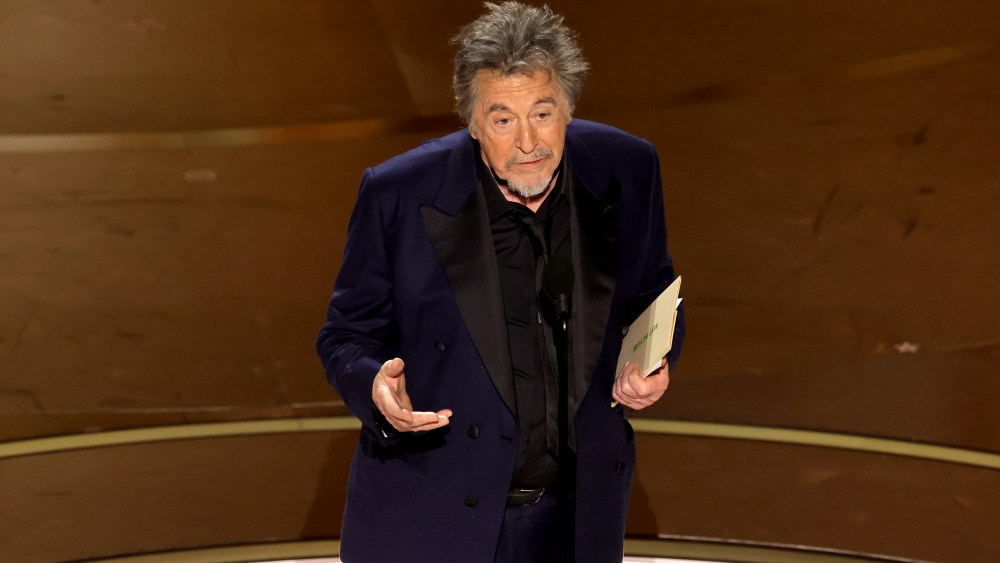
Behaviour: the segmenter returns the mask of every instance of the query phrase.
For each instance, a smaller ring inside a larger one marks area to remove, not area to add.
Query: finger
[[[623,384],[623,388],[618,391],[617,395],[619,399],[619,403],[623,404],[631,408],[635,408],[637,404],[637,398],[634,394],[628,387]]]
[[[641,409],[641,406],[633,400],[625,397],[621,397],[617,403],[623,405],[623,406],[633,410],[637,410],[637,407]]]
[[[413,417],[411,411],[399,409],[398,414],[385,414],[386,419],[397,431],[406,432],[412,431],[413,425]]]
[[[655,391],[656,385],[655,386],[656,381],[655,376],[651,375],[646,377],[637,377],[631,378],[627,383],[637,398],[645,397]]]
[[[403,375],[405,365],[402,359],[398,358],[393,358],[393,359],[386,361],[381,367],[378,374],[387,379],[386,381],[397,378]]]
[[[378,395],[393,402],[400,403],[400,400],[405,393],[401,394],[398,390],[398,385],[396,385],[394,380],[383,377],[382,374],[378,374],[374,380],[373,389],[373,395]]]
[[[629,395],[631,396],[624,396],[622,403],[632,409],[637,410],[641,409],[646,406],[646,402],[643,398],[635,396]]]
[[[612,404],[612,408],[620,404],[626,406],[628,406],[625,401],[627,401],[620,394],[617,389],[613,389],[612,393],[612,397],[614,400]]]
[[[631,391],[635,398],[643,400],[651,399],[651,403],[662,395],[669,383],[669,378],[667,371],[664,367],[663,360],[661,360],[660,366],[644,377],[640,375],[638,371],[625,382],[625,387]]]
[[[412,413],[412,422],[406,431],[427,431],[436,429],[445,426],[449,423],[450,411],[447,410],[436,412],[417,411]],[[447,413],[447,415],[441,413]]]
[[[410,413],[411,417],[411,423],[413,427],[423,426],[429,424],[434,424],[438,423],[439,419],[438,415],[434,412],[420,411],[415,411]]]
[[[635,378],[630,378],[623,382],[623,390],[622,395],[630,408],[637,410],[644,408],[647,404],[647,396],[643,388],[644,380],[640,377]]]
[[[632,400],[636,403],[635,409],[646,408],[660,399],[663,395],[669,383],[669,378],[664,372],[660,374],[648,377],[643,381],[641,386],[637,386],[636,391],[640,394]]]
[[[636,388],[637,385],[641,384],[642,380],[637,369],[629,370],[624,373],[620,383],[620,392],[623,397],[632,401],[641,397]]]
[[[654,373],[635,385],[636,391],[643,397],[648,397],[655,401],[663,394],[669,385],[669,376],[666,371],[661,369]]]
[[[450,413],[447,417],[440,412],[436,413],[425,412],[415,413],[413,430],[418,431],[424,431],[436,429],[448,425],[450,421]]]
[[[624,388],[623,386],[632,365],[632,364],[626,362],[622,370],[618,375],[615,381],[614,390],[617,392],[619,396],[623,396]]]
[[[412,410],[412,405],[406,391],[404,369],[404,362],[399,358],[395,358],[384,363],[376,375],[375,382],[375,386],[382,386],[386,388],[395,395],[395,401],[402,407]]]
[[[396,393],[395,395],[397,400],[402,408],[408,411],[412,411],[413,409],[412,403],[409,396],[404,391],[401,393]]]
[[[453,412],[449,409],[445,409],[437,412],[419,411],[411,411],[408,409],[390,409],[389,413],[383,413],[388,421],[398,430],[403,431],[426,430],[443,426],[448,424]]]
[[[669,387],[670,379],[669,372],[665,369],[660,369],[652,376],[651,382],[660,392],[665,391]]]
[[[376,406],[383,415],[391,421],[394,420],[405,421],[408,419],[412,420],[412,415],[408,414],[409,410],[408,405],[402,404],[396,394],[386,385],[380,385],[375,388],[373,398]]]
[[[619,378],[615,383],[613,390],[613,397],[618,403],[625,404],[628,399],[626,399],[623,392],[622,381],[620,381],[624,378]]]
[[[632,409],[635,404],[635,400],[626,393],[625,384],[628,379],[627,373],[630,371],[626,368],[622,372],[616,381],[612,391],[612,396],[616,402]]]
[[[635,395],[629,397],[632,407],[638,410],[647,407],[657,400],[662,393],[654,391],[649,392],[637,391]]]

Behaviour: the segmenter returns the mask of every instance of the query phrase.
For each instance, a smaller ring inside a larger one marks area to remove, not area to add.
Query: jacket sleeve
[[[650,146],[652,157],[651,181],[648,205],[649,212],[647,229],[648,237],[647,256],[653,257],[646,262],[642,277],[640,301],[648,306],[677,276],[667,246],[667,230],[664,209],[664,202],[659,159],[655,149]],[[685,314],[683,301],[678,310],[677,319],[671,349],[667,356],[669,372],[673,373],[680,356],[685,334]]]
[[[372,387],[375,376],[383,363],[392,358],[393,325],[392,318],[393,271],[386,219],[383,215],[373,173],[370,168],[363,175],[357,201],[349,220],[347,241],[341,266],[328,308],[327,319],[318,336],[316,346],[330,384],[334,387],[350,410],[383,445],[392,442],[382,430],[391,431],[372,402]]]

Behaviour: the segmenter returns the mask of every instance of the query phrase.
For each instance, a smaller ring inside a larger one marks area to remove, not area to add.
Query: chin
[[[508,181],[507,190],[516,196],[528,199],[533,199],[542,195],[547,191],[550,181],[542,179],[531,182],[521,181]]]

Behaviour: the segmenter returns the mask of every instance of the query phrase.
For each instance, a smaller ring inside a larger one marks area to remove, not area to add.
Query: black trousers
[[[558,507],[558,497],[554,494],[546,494],[534,505],[507,507],[505,513],[494,563],[558,563],[560,559],[560,537]]]

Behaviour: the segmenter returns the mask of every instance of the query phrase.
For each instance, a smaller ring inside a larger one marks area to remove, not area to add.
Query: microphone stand
[[[558,374],[557,420],[558,432],[558,513],[561,554],[561,563],[575,563],[575,499],[576,459],[570,447],[569,431],[570,427],[569,392],[569,363],[568,358],[569,324],[571,313],[571,299],[574,277],[572,262],[565,256],[556,255],[547,263],[543,276],[544,302],[550,307],[552,334],[556,350]]]
[[[553,332],[557,355],[559,396],[558,401],[559,451],[559,478],[558,499],[561,545],[562,563],[575,563],[575,515],[570,500],[570,493],[575,490],[575,463],[569,447],[568,370],[568,332],[570,312],[569,295],[560,292],[556,300],[557,318]]]

